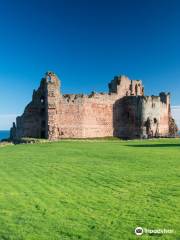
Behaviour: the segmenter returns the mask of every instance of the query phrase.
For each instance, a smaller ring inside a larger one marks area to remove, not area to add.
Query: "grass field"
[[[179,194],[180,184],[180,139],[164,139],[160,140],[128,141],[109,140],[105,141],[63,141],[54,143],[34,144],[0,147],[0,240],[76,240],[80,239],[87,240],[122,240],[145,239],[169,239],[176,240],[180,239],[180,199]],[[135,236],[134,229],[138,226],[151,229],[174,229],[174,234],[158,235],[151,235],[145,234],[140,237]]]

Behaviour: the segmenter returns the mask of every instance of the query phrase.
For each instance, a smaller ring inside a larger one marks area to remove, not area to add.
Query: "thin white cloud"
[[[0,113],[0,130],[9,130],[11,127],[13,122],[15,122],[16,118],[18,115],[19,114],[3,114],[1,115]]]

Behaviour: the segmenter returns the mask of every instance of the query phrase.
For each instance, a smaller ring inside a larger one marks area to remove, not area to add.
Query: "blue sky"
[[[29,1],[19,0],[0,0],[0,28],[1,32],[0,45],[0,129],[8,129],[12,120],[17,114],[21,114],[25,106],[31,99],[33,89],[38,87],[39,82],[44,73],[48,70],[55,71],[62,81],[62,92],[67,93],[87,93],[93,91],[107,91],[107,83],[116,75],[124,74],[133,79],[143,79],[146,94],[157,94],[161,91],[170,91],[172,96],[172,105],[177,107],[172,110],[176,117],[180,119],[180,81],[180,4],[180,0],[81,0],[33,0]]]

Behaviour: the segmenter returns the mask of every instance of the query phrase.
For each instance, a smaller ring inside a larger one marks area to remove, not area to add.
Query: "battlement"
[[[170,103],[170,93],[161,92],[158,96],[153,95],[149,96],[143,96],[143,100],[147,103],[153,103],[151,104],[159,103],[164,104],[168,106]]]

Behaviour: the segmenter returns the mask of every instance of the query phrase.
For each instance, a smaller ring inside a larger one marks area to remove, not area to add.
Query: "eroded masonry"
[[[16,139],[24,137],[43,138],[54,140],[64,138],[89,138],[115,136],[126,139],[137,138],[165,137],[172,136],[176,133],[176,125],[171,115],[170,104],[170,94],[162,92],[157,96],[144,96],[144,88],[141,81],[137,80],[131,80],[124,76],[115,77],[109,84],[109,93],[96,93],[92,92],[90,95],[78,94],[62,94],[60,88],[60,81],[56,75],[51,72],[47,72],[44,78],[42,78],[39,89],[33,91],[32,101],[26,107],[22,116],[17,117],[16,121],[11,129],[11,138]]]

